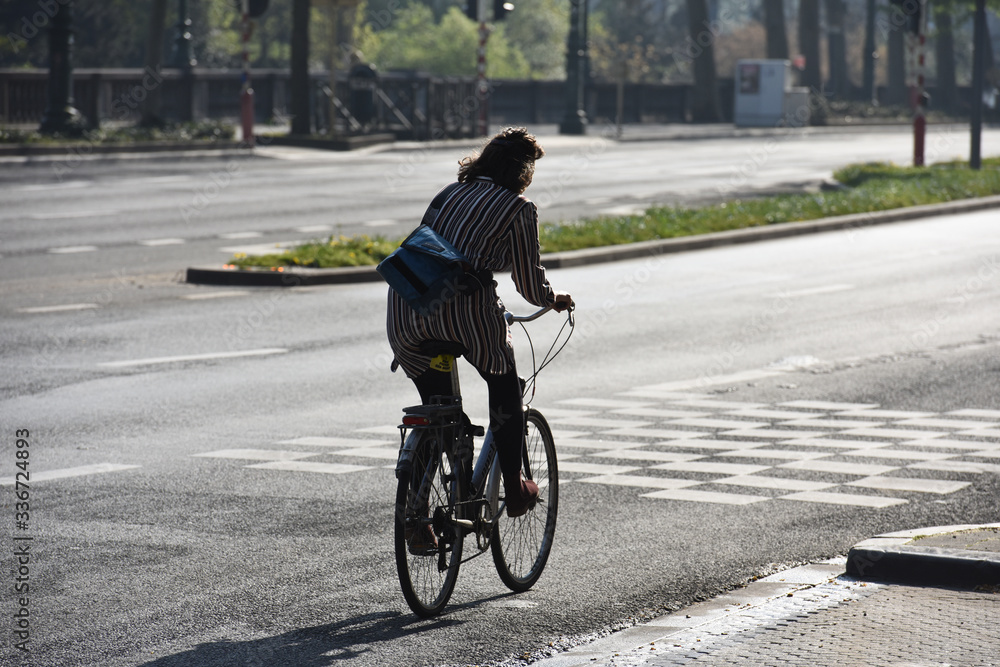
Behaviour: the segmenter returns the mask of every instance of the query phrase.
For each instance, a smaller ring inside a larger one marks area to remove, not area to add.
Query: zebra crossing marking
[[[713,395],[680,391],[678,386],[653,385],[615,394],[613,398],[574,398],[559,401],[555,408],[543,407],[557,443],[562,483],[579,482],[646,489],[639,498],[748,506],[771,499],[877,508],[889,507],[910,502],[902,493],[946,495],[968,488],[973,482],[913,476],[893,476],[903,470],[923,473],[1000,474],[1000,410],[963,409],[942,413],[884,410],[873,404],[823,401],[789,401],[771,405],[720,400]],[[194,456],[242,460],[253,470],[341,474],[393,468],[398,454],[399,429],[394,424],[354,429],[350,435],[304,436],[274,442],[289,449],[225,449]],[[828,479],[807,479],[816,474],[835,476]]]
[[[942,494],[948,494],[953,493],[969,486],[970,482],[962,482],[916,478],[905,478],[874,476],[849,482],[845,485],[851,486],[873,488],[881,490],[900,491],[909,491]]]
[[[871,496],[855,494],[818,491],[807,491],[788,495],[781,496],[781,499],[817,503],[882,508],[909,503],[906,499],[878,496]]]

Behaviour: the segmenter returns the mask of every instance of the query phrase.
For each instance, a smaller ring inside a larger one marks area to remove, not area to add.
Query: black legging
[[[519,475],[524,433],[524,414],[522,408],[522,396],[520,382],[515,368],[503,375],[491,375],[479,370],[480,374],[487,383],[489,392],[490,426],[497,449],[506,492],[515,495],[519,492]],[[429,369],[413,380],[419,392],[423,403],[427,404],[432,395],[451,395],[452,391],[450,374],[432,369]]]

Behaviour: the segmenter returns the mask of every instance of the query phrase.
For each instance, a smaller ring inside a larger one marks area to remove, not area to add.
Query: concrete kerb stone
[[[916,538],[956,534],[979,529],[1000,529],[1000,523],[993,524],[961,525],[917,529],[884,534],[857,544],[850,551],[847,558],[846,575],[857,578],[920,585],[971,586],[1000,584],[1000,552],[983,551],[918,545],[912,544]]]
[[[1000,195],[981,198],[956,201],[860,214],[845,215],[818,220],[778,224],[712,233],[695,236],[656,240],[636,243],[551,253],[542,256],[542,262],[548,269],[564,268],[647,257],[653,255],[680,252],[839,230],[859,229],[864,227],[949,214],[967,213],[1000,207]],[[373,266],[323,269],[284,267],[284,271],[201,267],[187,268],[186,283],[201,284],[282,287],[282,286],[336,284],[380,281],[380,277]]]

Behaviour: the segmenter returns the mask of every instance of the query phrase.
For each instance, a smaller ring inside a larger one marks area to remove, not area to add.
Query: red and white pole
[[[489,35],[489,31],[482,13],[480,13],[479,38],[479,45],[477,53],[477,94],[479,106],[479,112],[477,132],[479,136],[488,136],[488,86],[486,78],[486,48]],[[480,2],[480,10],[485,11],[484,3]]]
[[[254,101],[250,75],[249,44],[251,29],[251,23],[249,15],[249,0],[242,0],[242,42],[243,46],[242,59],[241,92],[241,115],[243,140],[249,147],[253,147],[255,143],[253,130],[254,118]]]

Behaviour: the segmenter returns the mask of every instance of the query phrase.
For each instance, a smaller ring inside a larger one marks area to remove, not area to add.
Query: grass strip
[[[870,212],[1000,194],[1000,157],[985,159],[981,170],[970,170],[966,163],[942,163],[927,167],[905,167],[884,163],[851,165],[835,172],[834,177],[844,188],[839,190],[736,200],[699,208],[653,207],[638,215],[602,217],[575,222],[541,224],[540,229],[541,252],[554,252],[696,235],[720,231]],[[340,235],[309,243],[275,254],[253,256],[235,255],[230,264],[238,268],[293,266],[322,268],[375,265],[396,248],[402,239],[363,236],[349,237]]]

